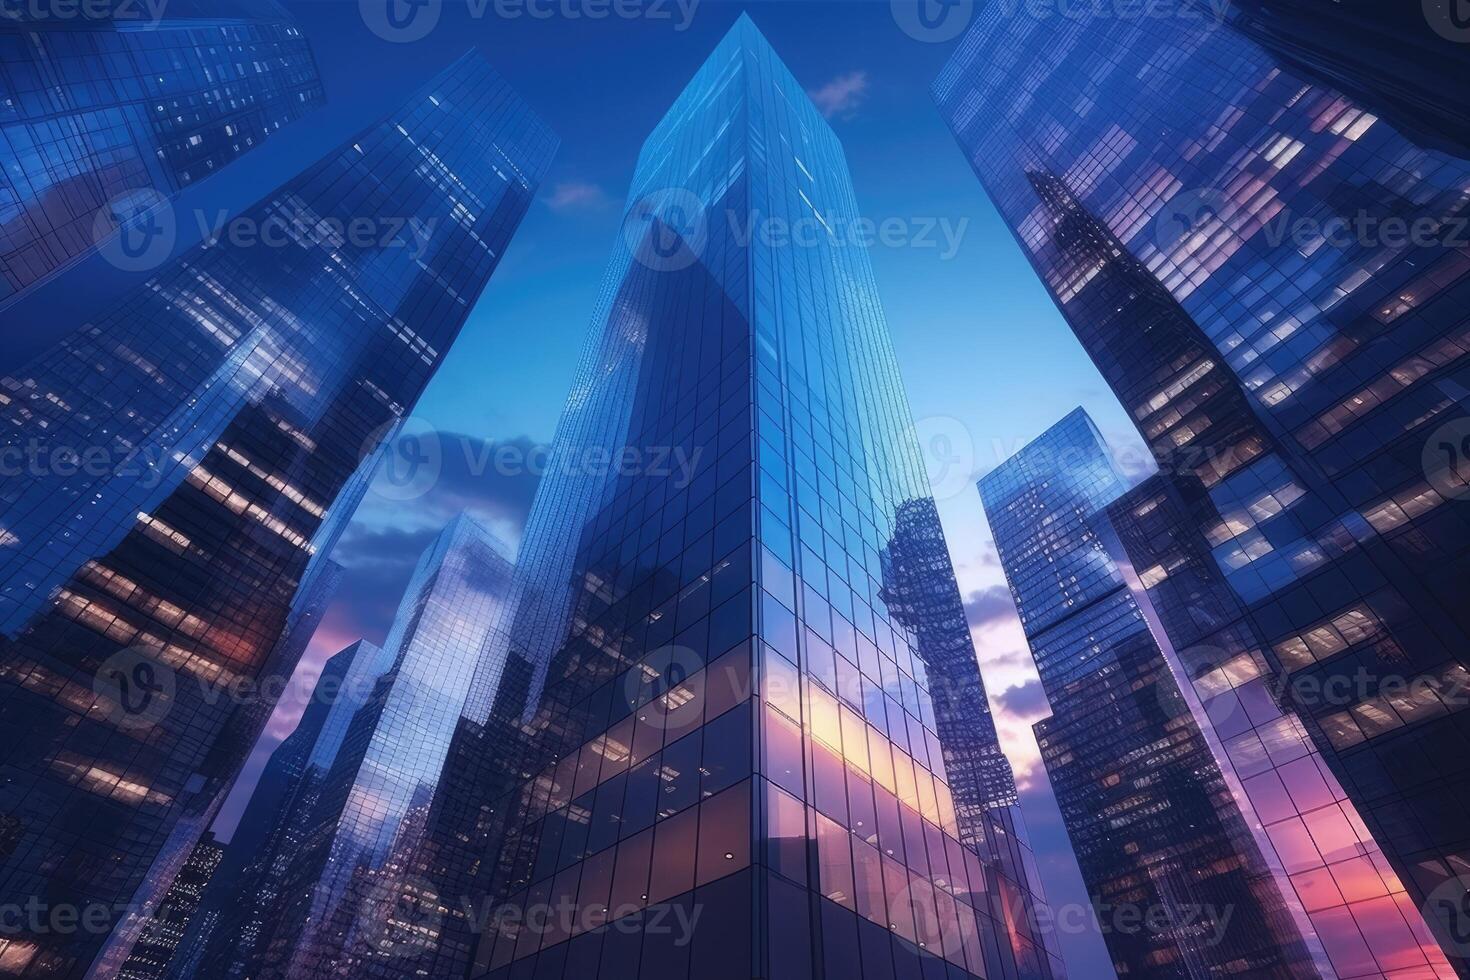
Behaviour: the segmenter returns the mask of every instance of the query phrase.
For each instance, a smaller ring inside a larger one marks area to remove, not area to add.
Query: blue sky
[[[450,0],[435,31],[415,43],[388,43],[366,29],[356,2],[314,0],[290,5],[315,47],[329,106],[260,148],[248,160],[188,192],[213,207],[245,205],[370,121],[469,46],[477,46],[558,132],[563,142],[558,161],[489,287],[413,414],[444,434],[447,467],[437,486],[411,504],[370,494],[338,552],[348,571],[346,587],[304,660],[299,680],[311,678],[325,657],[361,634],[380,641],[417,553],[454,511],[469,506],[514,542],[534,489],[534,477],[471,473],[486,444],[534,445],[550,440],[619,222],[621,205],[641,141],[740,12],[745,9],[824,110],[848,152],[860,207],[872,220],[943,221],[958,244],[872,248],[881,294],[920,431],[947,439],[958,460],[941,489],[940,507],[1006,749],[1022,778],[1027,816],[1052,902],[1084,902],[1086,898],[1028,729],[1046,711],[970,478],[994,465],[1080,403],[1117,448],[1132,451],[1140,442],[998,218],[930,100],[927,88],[955,43],[925,43],[900,31],[888,2],[701,2],[681,31],[682,13],[668,2],[669,19],[500,18],[492,5],[480,19]],[[1112,975],[1099,937],[1092,933],[1062,937],[1073,975],[1090,978]],[[256,752],[256,765],[293,724],[299,706],[288,698]]]

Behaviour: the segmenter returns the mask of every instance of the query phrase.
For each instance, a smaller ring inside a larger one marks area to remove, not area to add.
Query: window
[[[766,863],[772,870],[805,885],[807,878],[807,812],[800,800],[776,787],[766,784],[766,816],[765,845]]]
[[[697,853],[697,883],[702,885],[748,866],[750,862],[750,794],[751,782],[747,780],[703,802],[699,808],[699,839]]]

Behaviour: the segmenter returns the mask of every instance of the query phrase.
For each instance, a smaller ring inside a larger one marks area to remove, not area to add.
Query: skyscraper
[[[373,680],[354,666],[381,660],[379,649],[360,639],[326,660],[297,726],[277,747],[263,769],[201,903],[201,917],[193,923],[180,945],[179,962],[170,968],[182,979],[197,975],[232,980],[249,975],[256,963],[257,945],[280,890],[280,884],[298,854],[302,831],[298,815],[311,808],[298,802],[314,790],[324,772],[311,766],[311,755],[331,716],[347,721],[364,700]],[[186,970],[184,960],[194,961]]]
[[[47,903],[124,909],[183,812],[199,812],[229,782],[265,719],[258,680],[288,676],[295,665],[275,656],[314,555],[327,550],[344,517],[340,504],[361,489],[359,461],[396,427],[439,365],[500,258],[550,161],[556,140],[502,79],[476,55],[464,56],[386,117],[233,220],[267,232],[251,237],[227,235],[188,252],[100,318],[0,381],[7,458],[24,460],[0,479],[0,538],[6,546],[0,577],[0,695],[4,708],[1,888]],[[68,975],[86,967],[100,936],[47,933],[0,940],[0,972]]]
[[[0,18],[0,152],[8,164],[0,173],[0,306],[94,248],[123,222],[138,220],[131,208],[155,208],[168,196],[225,166],[323,102],[323,91],[309,43],[276,0],[170,0],[162,5],[129,4],[15,5]]]
[[[1460,449],[1469,428],[1465,307],[1470,257],[1459,237],[1470,192],[1470,163],[1417,144],[1349,95],[1303,75],[1240,33],[1184,16],[1037,18],[984,9],[935,85],[935,95],[969,160],[1067,320],[1159,459],[1161,473],[1112,506],[1113,522],[1139,580],[1139,604],[1151,606],[1207,712],[1235,719],[1221,730],[1224,751],[1261,780],[1307,736],[1354,806],[1341,805],[1315,781],[1276,785],[1273,834],[1293,883],[1331,900],[1361,896],[1373,877],[1334,870],[1359,850],[1366,827],[1414,899],[1402,902],[1377,894],[1376,908],[1422,905],[1451,959],[1470,953],[1470,828],[1470,712],[1465,712],[1470,606],[1464,600],[1470,527]],[[1340,915],[1321,936],[1329,952],[1364,969],[1376,945],[1369,925]]]
[[[471,975],[696,978],[1052,977],[1061,972],[1038,922],[1040,895],[1034,864],[1015,817],[1014,786],[995,742],[978,670],[866,252],[845,233],[859,217],[846,161],[835,134],[747,17],[741,16],[646,140],[633,178],[624,224],[521,548],[511,642],[534,672],[522,780],[500,805],[508,830],[485,860],[494,862],[494,896]],[[801,235],[767,235],[771,220]]]
[[[189,857],[173,880],[158,910],[148,923],[130,955],[118,973],[119,980],[162,980],[194,917],[199,913],[201,900],[222,859],[224,849],[207,831],[199,840]]]
[[[1201,710],[1178,652],[1157,640],[1147,612],[1135,600],[1109,506],[1124,496],[1125,486],[1095,425],[1079,408],[980,480],[981,495],[1052,713],[1035,726],[1039,746],[1118,971],[1123,976],[1201,977],[1242,965],[1254,975],[1381,978],[1399,970],[1449,976],[1449,967],[1376,845],[1364,834],[1339,843],[1326,862],[1289,848],[1280,805],[1283,785],[1315,793],[1308,824],[1326,828],[1328,814],[1343,813],[1355,828],[1360,822],[1334,778],[1288,714],[1258,698],[1234,713]],[[1326,948],[1324,941],[1344,917],[1363,921],[1368,957],[1344,956],[1346,947]],[[1222,751],[1221,741],[1251,727],[1263,732],[1271,748],[1254,758]],[[1249,680],[1258,664],[1246,659],[1221,664],[1208,684]],[[1330,876],[1349,885],[1339,894],[1320,887]]]
[[[499,629],[512,566],[504,545],[471,517],[460,515],[442,531],[418,563],[379,658],[376,683],[365,703],[353,714],[306,816],[302,841],[282,881],[276,907],[262,927],[270,946],[261,974],[291,977],[405,975],[435,954],[445,909],[442,904],[458,902],[420,872],[420,857],[429,846],[440,789],[465,774],[447,770],[452,742],[469,701],[492,630]],[[319,739],[313,752],[332,750]]]

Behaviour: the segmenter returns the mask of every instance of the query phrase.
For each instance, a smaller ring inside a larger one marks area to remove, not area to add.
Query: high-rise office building
[[[1339,840],[1315,863],[1308,852],[1291,852],[1279,798],[1284,784],[1315,793],[1306,824],[1325,829],[1338,813],[1356,828],[1360,823],[1340,786],[1290,716],[1268,701],[1255,700],[1240,715],[1203,711],[1176,650],[1156,638],[1152,610],[1136,602],[1108,507],[1124,497],[1125,486],[1097,429],[1079,408],[983,478],[979,486],[995,540],[1053,714],[1035,726],[1039,747],[1120,976],[1203,977],[1241,967],[1253,975],[1316,977],[1450,976],[1449,966],[1376,845],[1365,833]],[[1253,756],[1223,751],[1222,741],[1249,728],[1260,730],[1271,751]],[[1342,920],[1359,922],[1368,955],[1325,943]],[[1211,684],[1254,677],[1256,664],[1245,660],[1222,664]],[[1329,877],[1348,883],[1341,893],[1321,887]]]
[[[1470,194],[1470,163],[1416,143],[1348,94],[1302,75],[1241,33],[1183,16],[1041,18],[1009,15],[998,4],[984,10],[935,84],[935,96],[976,172],[1073,330],[1158,457],[1161,472],[1110,508],[1144,605],[1151,606],[1205,711],[1233,719],[1219,728],[1224,751],[1274,794],[1272,835],[1294,885],[1329,903],[1371,894],[1379,906],[1420,906],[1462,973],[1470,935],[1470,712],[1465,711],[1470,615],[1465,596],[1470,519],[1461,451],[1470,425],[1470,330],[1465,319],[1470,253],[1459,238]],[[1354,806],[1336,802],[1320,781],[1279,780],[1268,771],[1299,751],[1298,734],[1308,737]],[[1329,952],[1364,969],[1380,947],[1355,916],[1339,915],[1321,936]],[[1360,850],[1366,828],[1413,899],[1382,896],[1362,863],[1337,867]]]
[[[418,563],[379,657],[375,687],[352,717],[335,750],[319,741],[313,752],[333,752],[332,761],[311,801],[300,844],[281,882],[275,908],[262,930],[269,943],[260,975],[297,977],[406,975],[436,954],[446,905],[459,902],[423,873],[424,855],[435,843],[432,832],[442,789],[468,775],[450,770],[451,747],[481,672],[481,655],[496,646],[487,641],[500,626],[513,566],[504,545],[474,519],[461,514],[442,531]],[[458,973],[467,965],[467,948],[461,952]],[[435,975],[454,975],[452,968]]]
[[[323,102],[323,91],[310,46],[285,10],[273,0],[171,0],[165,4],[16,4],[0,18],[0,154],[8,163],[0,172],[0,307],[96,247],[122,223],[150,219],[131,213],[134,207],[151,207],[238,158]]]
[[[199,913],[204,894],[218,868],[223,855],[223,846],[207,831],[199,840],[189,857],[171,883],[160,906],[144,928],[141,936],[117,973],[119,980],[162,980],[195,916]]]
[[[1052,977],[1061,972],[1038,922],[1039,880],[1016,819],[1014,787],[995,742],[977,666],[866,252],[841,233],[860,217],[838,138],[748,18],[742,15],[646,140],[632,183],[624,224],[522,546],[513,641],[533,674],[523,778],[501,807],[508,829],[492,852],[494,900],[470,975],[697,978]],[[770,220],[804,231],[785,239],[758,231]]]
[[[504,655],[497,645],[482,660],[477,699],[470,701],[458,719],[444,765],[445,772],[429,812],[423,844],[412,856],[410,872],[430,885],[439,899],[433,918],[437,941],[413,962],[427,976],[464,976],[487,917],[493,880],[493,864],[485,859],[506,831],[504,797],[524,780],[522,762],[528,744],[521,724],[533,674],[531,664],[514,649]],[[381,980],[397,980],[391,969],[378,969],[362,975]]]
[[[26,460],[0,479],[0,625],[0,696],[4,712],[0,791],[0,889],[52,904],[125,908],[183,814],[200,812],[232,778],[269,710],[257,695],[263,674],[287,677],[295,665],[276,655],[296,598],[344,517],[340,503],[362,489],[359,461],[405,416],[445,355],[506,247],[554,153],[555,137],[477,54],[460,59],[387,116],[235,219],[263,232],[251,237],[227,235],[193,249],[54,349],[0,379],[0,417],[7,457]],[[67,975],[85,967],[101,937],[50,932],[0,938],[0,972]]]
[[[324,771],[310,767],[312,753],[333,714],[344,724],[369,693],[373,679],[353,667],[380,660],[380,650],[366,641],[358,640],[326,660],[298,724],[271,754],[225,848],[222,860],[201,902],[200,918],[195,920],[180,945],[179,962],[171,966],[172,975],[184,979],[195,976],[239,980],[254,971],[257,944],[278,895],[282,879],[296,858],[303,829],[293,817],[310,808],[296,802],[313,791]]]

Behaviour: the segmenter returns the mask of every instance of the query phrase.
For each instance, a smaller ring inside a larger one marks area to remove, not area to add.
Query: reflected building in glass
[[[1158,458],[1160,472],[1109,506],[1137,601],[1178,656],[1185,699],[1198,699],[1337,970],[1346,976],[1436,969],[1415,924],[1421,911],[1462,974],[1470,947],[1470,823],[1469,603],[1465,602],[1470,513],[1462,452],[1470,432],[1470,332],[1464,313],[1470,283],[1470,252],[1454,238],[1470,200],[1470,162],[1419,145],[1347,94],[1301,74],[1240,33],[1184,17],[1040,19],[1008,15],[994,7],[984,10],[935,84],[935,97],[982,182],[1070,325]],[[1395,876],[1374,859],[1376,843]]]
[[[0,696],[4,712],[0,775],[0,889],[78,907],[127,908],[159,854],[188,855],[198,822],[233,778],[270,711],[272,698],[255,697],[253,682],[290,675],[301,646],[290,639],[301,603],[368,478],[360,462],[399,424],[441,362],[526,212],[554,151],[555,139],[508,85],[476,55],[466,55],[379,121],[242,214],[259,238],[202,245],[184,254],[93,322],[0,379],[0,440],[27,464],[0,481]],[[0,938],[0,974],[70,975],[89,963],[102,936],[47,933]],[[341,233],[366,221],[375,234]]]
[[[376,677],[369,695],[351,715],[344,731],[329,718],[311,753],[327,765],[314,792],[295,799],[279,825],[304,828],[276,888],[275,908],[264,917],[261,976],[411,976],[434,957],[448,909],[462,900],[426,874],[435,859],[444,793],[469,774],[450,768],[452,742],[488,676],[480,655],[504,645],[488,642],[493,631],[500,628],[513,565],[504,545],[475,520],[463,514],[446,526],[419,561],[376,663],[365,662],[361,678]],[[467,949],[461,951],[458,973],[467,963]],[[455,975],[452,966],[430,975]]]
[[[859,218],[847,164],[836,135],[748,18],[742,15],[655,128],[639,155],[623,226],[520,553],[512,644],[533,671],[522,779],[500,805],[507,829],[490,852],[495,901],[470,974],[475,977],[843,978],[1056,977],[1062,968],[1048,947],[1036,868],[1017,821],[1014,784],[996,743],[974,654],[866,252],[839,231]],[[768,220],[813,231],[781,241],[753,230]]]
[[[0,19],[0,154],[8,163],[0,172],[0,307],[87,253],[124,223],[135,220],[131,206],[155,206],[177,191],[214,173],[325,101],[311,46],[276,0],[171,0],[161,5],[143,4],[36,4],[35,13],[16,3]]]

